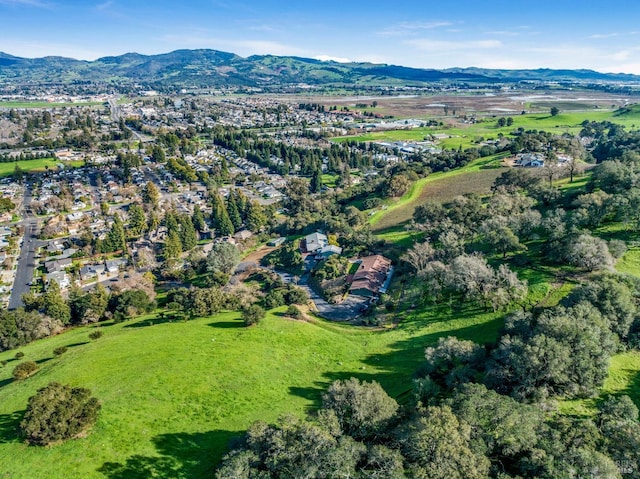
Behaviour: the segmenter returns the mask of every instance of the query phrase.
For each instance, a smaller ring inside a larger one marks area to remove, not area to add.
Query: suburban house
[[[92,264],[83,266],[80,270],[80,276],[82,280],[90,279],[96,277],[100,274],[104,274],[106,270],[105,264],[99,263],[101,264]]]
[[[234,238],[238,241],[245,241],[250,238],[253,234],[251,231],[244,229],[240,231],[239,231],[234,234]]]
[[[315,251],[315,258],[318,260],[322,260],[326,259],[332,255],[336,254],[339,255],[342,253],[343,249],[338,246],[329,244]]]
[[[317,232],[306,236],[304,240],[303,251],[306,251],[308,253],[314,253],[318,252],[323,248],[329,245],[327,236],[321,233]]]
[[[373,297],[386,292],[393,274],[393,268],[390,260],[380,255],[365,256],[356,261],[358,264],[358,270],[354,273],[352,283],[349,290],[350,294],[367,297]]]
[[[56,272],[46,273],[46,280],[47,284],[52,282],[56,282],[59,286],[61,290],[68,288],[71,284],[69,276],[63,271],[54,271]]]
[[[117,259],[107,260],[105,263],[106,271],[110,273],[118,272],[122,267],[126,266],[127,262],[128,261],[124,258],[115,258]]]
[[[64,270],[72,265],[72,261],[71,258],[64,258],[46,262],[45,267],[47,273],[51,273]]]

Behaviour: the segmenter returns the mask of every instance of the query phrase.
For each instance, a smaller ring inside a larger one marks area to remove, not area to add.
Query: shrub
[[[18,360],[23,358],[25,354],[22,352],[17,352],[14,357],[17,361]]]
[[[286,313],[287,316],[297,319],[299,319],[302,317],[302,313],[298,307],[292,304],[287,308]]]
[[[63,354],[67,351],[67,347],[63,346],[61,347],[55,348],[53,351],[54,355],[58,356]]]
[[[265,317],[265,312],[263,308],[257,305],[252,305],[243,310],[242,314],[242,318],[246,326],[250,326],[257,323]]]
[[[77,437],[95,423],[99,411],[101,407],[97,399],[91,396],[91,391],[84,388],[74,388],[54,382],[39,390],[37,394],[29,399],[27,409],[23,420],[20,426],[28,442],[33,445],[47,445],[53,442]]]
[[[18,380],[26,379],[27,378],[37,371],[38,367],[36,363],[32,361],[28,361],[19,364],[14,368],[13,373],[13,377]]]
[[[92,340],[96,340],[100,338],[103,334],[102,331],[95,331],[89,334],[89,338]]]

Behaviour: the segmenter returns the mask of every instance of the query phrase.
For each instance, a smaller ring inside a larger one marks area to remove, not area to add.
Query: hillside
[[[255,420],[273,421],[285,413],[300,415],[318,405],[321,393],[331,381],[355,376],[364,380],[377,379],[392,396],[402,396],[410,384],[410,377],[422,360],[425,346],[448,334],[478,341],[494,342],[501,323],[499,315],[492,314],[445,321],[435,312],[407,318],[402,327],[389,331],[361,330],[322,322],[310,323],[288,320],[277,313],[269,315],[258,327],[245,328],[237,313],[226,313],[187,322],[161,322],[143,318],[130,322],[103,326],[104,337],[92,342],[87,337],[94,328],[81,328],[19,348],[25,355],[24,360],[35,360],[42,369],[25,381],[12,381],[11,372],[19,361],[13,359],[16,350],[0,353],[0,360],[9,361],[0,371],[0,464],[16,478],[114,478],[147,477],[197,478],[212,477],[211,471],[226,449],[230,439],[242,432]],[[89,388],[102,403],[102,411],[97,424],[89,436],[49,448],[30,447],[20,442],[16,429],[29,397],[52,380]],[[65,345],[70,350],[55,358],[52,350]]]
[[[143,55],[135,53],[100,58],[94,61],[82,61],[60,57],[48,57],[32,59],[18,57],[0,52],[0,83],[34,83],[105,82],[123,84],[141,83],[155,87],[213,87],[232,86],[255,87],[307,84],[312,85],[423,85],[437,83],[465,83],[490,84],[502,82],[540,81],[595,82],[639,82],[640,77],[634,75],[601,73],[589,70],[495,70],[475,68],[457,68],[441,70],[412,68],[393,65],[365,63],[339,63],[299,57],[285,57],[270,55],[258,55],[244,58],[232,53],[203,49],[193,50],[181,50],[155,55]]]

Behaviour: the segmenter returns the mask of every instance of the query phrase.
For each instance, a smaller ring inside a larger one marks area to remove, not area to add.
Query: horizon
[[[533,5],[515,7],[505,0],[490,0],[480,5],[470,0],[460,0],[452,4],[419,4],[406,0],[398,0],[392,5],[372,5],[359,0],[346,4],[333,0],[311,5],[291,5],[278,0],[231,2],[227,0],[197,0],[177,7],[167,0],[154,2],[109,0],[88,5],[78,0],[0,0],[0,13],[6,22],[0,37],[1,50],[24,59],[57,56],[87,61],[130,53],[153,55],[179,50],[209,49],[233,53],[245,58],[254,55],[294,56],[329,61],[378,63],[424,69],[468,68],[509,69],[586,69],[604,73],[640,74],[640,31],[635,24],[635,13],[640,13],[640,4],[614,0],[604,10],[599,2],[588,0],[576,5],[561,1],[542,0]]]
[[[106,58],[121,57],[127,55],[153,56],[170,54],[179,51],[197,51],[201,50],[210,51],[235,55],[244,59],[254,56],[272,56],[286,58],[300,58],[324,62],[345,63],[368,63],[382,65],[428,70],[469,69],[476,68],[486,70],[525,71],[547,70],[592,71],[602,74],[611,75],[633,75],[640,76],[640,74],[621,72],[596,70],[589,68],[552,68],[546,67],[524,68],[487,68],[474,66],[464,67],[423,68],[419,67],[412,67],[396,63],[379,63],[371,62],[343,61],[332,59],[301,57],[297,55],[277,55],[268,53],[262,54],[254,54],[244,56],[234,52],[228,51],[224,51],[211,48],[179,48],[174,50],[150,54],[146,54],[134,51],[129,51],[122,53],[112,55],[108,55],[90,60],[76,58],[59,55],[47,55],[39,57],[28,57],[16,55],[5,51],[0,50],[0,54],[8,55],[12,57],[31,60],[47,58],[64,58],[79,61],[94,62]]]

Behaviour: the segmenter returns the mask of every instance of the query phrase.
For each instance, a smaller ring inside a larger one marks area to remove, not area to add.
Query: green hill
[[[407,316],[401,327],[386,331],[365,330],[321,322],[299,322],[272,313],[256,327],[245,328],[237,313],[227,313],[187,322],[157,322],[144,317],[133,322],[102,326],[103,337],[95,341],[87,339],[93,328],[81,328],[33,343],[20,349],[26,355],[20,360],[13,359],[16,351],[0,352],[0,359],[9,361],[0,371],[0,465],[13,478],[120,478],[143,477],[199,478],[211,477],[211,471],[226,449],[230,439],[256,420],[272,421],[284,413],[303,414],[318,403],[321,393],[331,381],[355,376],[367,380],[377,379],[392,396],[401,397],[410,385],[410,377],[422,360],[425,345],[432,343],[440,336],[452,334],[482,342],[494,341],[501,322],[501,315],[472,314],[453,320],[440,310]],[[46,448],[26,446],[18,437],[17,428],[29,397],[52,380],[88,388],[103,404],[98,423],[87,437]],[[25,381],[14,381],[10,374],[17,363],[28,360],[39,362],[40,370]],[[66,345],[69,351],[54,358],[53,349]]]

